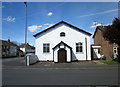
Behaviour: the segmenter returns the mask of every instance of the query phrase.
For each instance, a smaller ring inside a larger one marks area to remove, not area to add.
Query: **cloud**
[[[53,15],[53,14],[54,13],[50,12],[46,15],[50,16]]]
[[[42,24],[48,27],[52,26],[54,24]]]
[[[45,25],[51,25],[49,24],[42,24]]]
[[[28,30],[31,32],[36,32],[38,30],[42,30],[47,28],[53,25],[54,24],[44,24],[37,26],[38,25],[33,25],[28,27]]]
[[[107,25],[112,25],[112,23],[106,23],[108,24],[104,24]]]
[[[91,28],[95,28],[95,27],[103,25],[103,26],[111,25],[113,23],[109,23],[105,24],[104,25],[96,22],[97,21],[94,21],[92,26],[89,27]]]
[[[95,22],[94,20],[93,25],[97,24],[96,20]]]
[[[16,18],[11,16],[6,17],[8,18],[3,18],[4,21],[11,22],[15,22]]]
[[[101,26],[103,24],[98,24],[90,26],[90,28],[94,28],[98,26]]]
[[[43,24],[42,27],[42,29],[46,29],[52,26],[54,24],[50,24],[46,23],[48,24]]]
[[[29,26],[28,29],[30,32],[34,32],[41,29],[39,28],[43,26],[31,25],[33,26]]]
[[[101,12],[93,13],[86,15],[79,16],[80,18],[83,17],[94,16],[92,15],[104,14],[114,12],[120,10],[120,9],[110,9],[112,10],[108,10]]]

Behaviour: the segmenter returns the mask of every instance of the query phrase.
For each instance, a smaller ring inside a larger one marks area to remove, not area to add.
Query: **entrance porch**
[[[56,45],[53,49],[53,61],[56,62],[64,63],[65,62],[71,62],[72,58],[72,54],[71,51],[72,53],[72,48],[62,41],[60,43]]]

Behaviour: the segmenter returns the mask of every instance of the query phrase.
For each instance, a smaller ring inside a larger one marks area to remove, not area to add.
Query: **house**
[[[35,47],[30,45],[29,43],[25,44],[21,44],[19,47],[21,51],[22,49],[23,53],[25,53],[25,49],[26,47],[26,52],[29,53],[35,53]]]
[[[85,31],[70,24],[66,22],[62,21],[58,23],[38,33],[34,35],[35,39],[36,46],[35,53],[38,57],[40,62],[41,61],[46,61],[61,62],[65,62],[78,61],[82,61],[91,60],[91,53],[90,42],[90,38],[91,34]]]
[[[8,38],[8,41],[4,40],[0,40],[0,53],[1,57],[11,57],[19,55],[18,54],[18,47],[15,43],[11,42]]]
[[[117,57],[118,54],[117,49],[118,46],[115,44],[110,44],[109,41],[106,41],[103,36],[103,33],[106,27],[107,26],[97,26],[96,30],[95,31],[93,36],[94,40],[94,44],[92,46],[92,51],[93,55],[92,53],[92,58],[97,59],[101,59],[99,58],[104,57],[108,60],[112,60],[112,59]]]

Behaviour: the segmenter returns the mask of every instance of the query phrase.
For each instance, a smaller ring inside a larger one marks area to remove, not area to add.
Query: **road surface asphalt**
[[[61,63],[43,62],[39,62],[33,65],[31,65],[28,67],[25,66],[24,58],[20,57],[18,58],[11,58],[7,60],[8,59],[3,59],[2,64],[3,62],[2,71],[2,85],[118,85],[118,65],[113,65],[97,64],[92,61],[73,62],[71,63]]]

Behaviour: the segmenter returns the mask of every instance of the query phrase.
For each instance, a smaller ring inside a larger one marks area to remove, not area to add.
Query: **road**
[[[58,64],[50,63],[38,63],[29,67],[24,66],[23,58],[19,58],[18,60],[14,60],[3,62],[3,85],[118,85],[118,65],[106,65],[100,64],[102,65],[95,64],[92,62],[74,63],[56,63]]]

